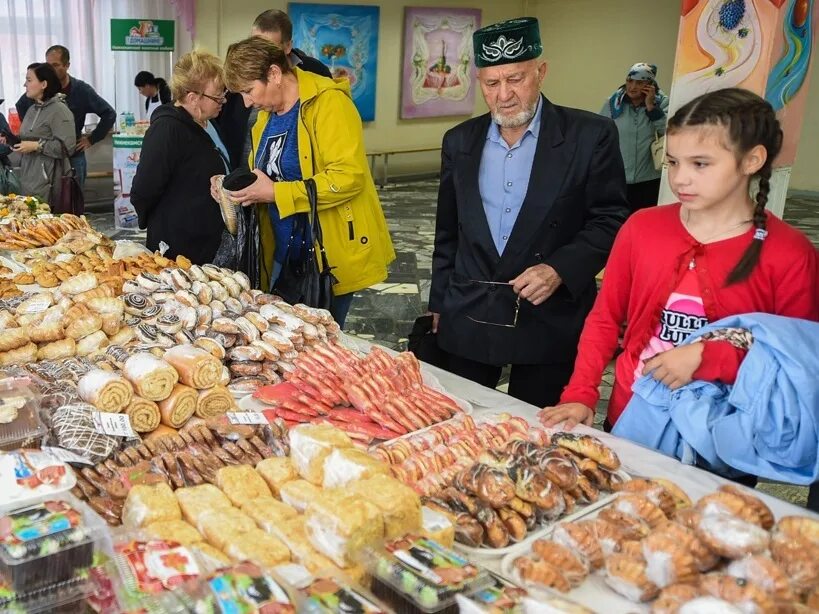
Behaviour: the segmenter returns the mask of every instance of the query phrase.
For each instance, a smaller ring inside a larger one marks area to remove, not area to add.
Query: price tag
[[[267,425],[268,421],[264,414],[257,412],[227,412],[226,414],[230,423],[238,425]]]
[[[135,437],[136,435],[132,428],[128,414],[122,414],[103,412],[93,412],[92,416],[96,431],[102,434],[113,436],[130,437]]]

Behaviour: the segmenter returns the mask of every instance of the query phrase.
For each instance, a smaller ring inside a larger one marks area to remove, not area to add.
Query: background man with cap
[[[615,90],[602,107],[600,114],[613,119],[618,130],[620,149],[625,168],[627,188],[627,199],[632,212],[657,204],[660,186],[661,171],[655,168],[651,150],[651,145],[657,134],[665,135],[669,100],[656,83],[657,65],[640,62],[634,64],[628,71],[625,83]]]
[[[487,386],[496,387],[504,365],[512,365],[509,394],[539,407],[556,402],[571,374],[580,332],[596,296],[595,275],[603,268],[615,236],[627,213],[623,164],[613,121],[593,114],[552,104],[539,91],[546,72],[546,63],[538,60],[542,50],[537,19],[521,18],[489,26],[474,33],[473,40],[479,83],[490,113],[468,120],[444,135],[429,308],[440,347],[448,353],[448,370]]]

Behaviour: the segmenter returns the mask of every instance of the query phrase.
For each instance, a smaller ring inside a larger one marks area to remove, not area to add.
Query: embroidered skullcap
[[[473,42],[475,63],[478,68],[488,67],[520,62],[537,58],[542,54],[542,49],[538,20],[531,17],[522,17],[490,25],[475,31],[473,35]]]
[[[628,70],[627,79],[645,81],[655,81],[657,74],[657,66],[655,65],[642,62],[637,62]]]

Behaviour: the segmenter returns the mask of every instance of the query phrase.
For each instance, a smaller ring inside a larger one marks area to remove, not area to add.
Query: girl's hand
[[[251,171],[257,176],[257,180],[249,186],[241,190],[231,192],[227,192],[228,196],[235,201],[241,203],[243,207],[257,203],[274,203],[275,199],[274,182],[258,168]]]
[[[646,361],[643,371],[643,375],[650,375],[656,380],[675,390],[691,382],[694,374],[701,364],[703,348],[703,343],[691,343],[658,354]]]
[[[573,429],[579,422],[587,426],[592,426],[594,417],[594,411],[586,405],[579,403],[565,403],[552,407],[546,406],[539,412],[538,416],[542,424],[547,428],[566,420],[563,429],[567,431]]]
[[[13,151],[24,154],[32,153],[37,151],[38,145],[38,141],[22,141],[12,147]]]

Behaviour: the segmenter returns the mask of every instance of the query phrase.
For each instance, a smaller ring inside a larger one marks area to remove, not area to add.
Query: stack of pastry
[[[11,223],[0,226],[0,249],[13,250],[22,250],[53,245],[65,235],[74,230],[86,231],[91,229],[85,217],[79,217],[69,214],[65,214],[58,217],[21,220],[12,220]]]
[[[699,611],[708,605],[718,611],[747,611],[752,612],[797,611],[800,606],[816,607],[819,596],[819,521],[805,517],[784,517],[777,524],[768,506],[750,491],[734,485],[726,485],[692,505],[686,494],[670,481],[639,479],[621,485],[622,494],[596,518],[558,525],[549,543],[558,544],[584,563],[589,572],[599,571],[613,590],[632,601],[651,602],[652,612],[671,614],[681,611]],[[545,557],[543,542],[535,542],[532,554],[515,559],[514,566],[519,578],[533,586],[544,586],[565,591],[579,584],[565,560],[550,555]]]

